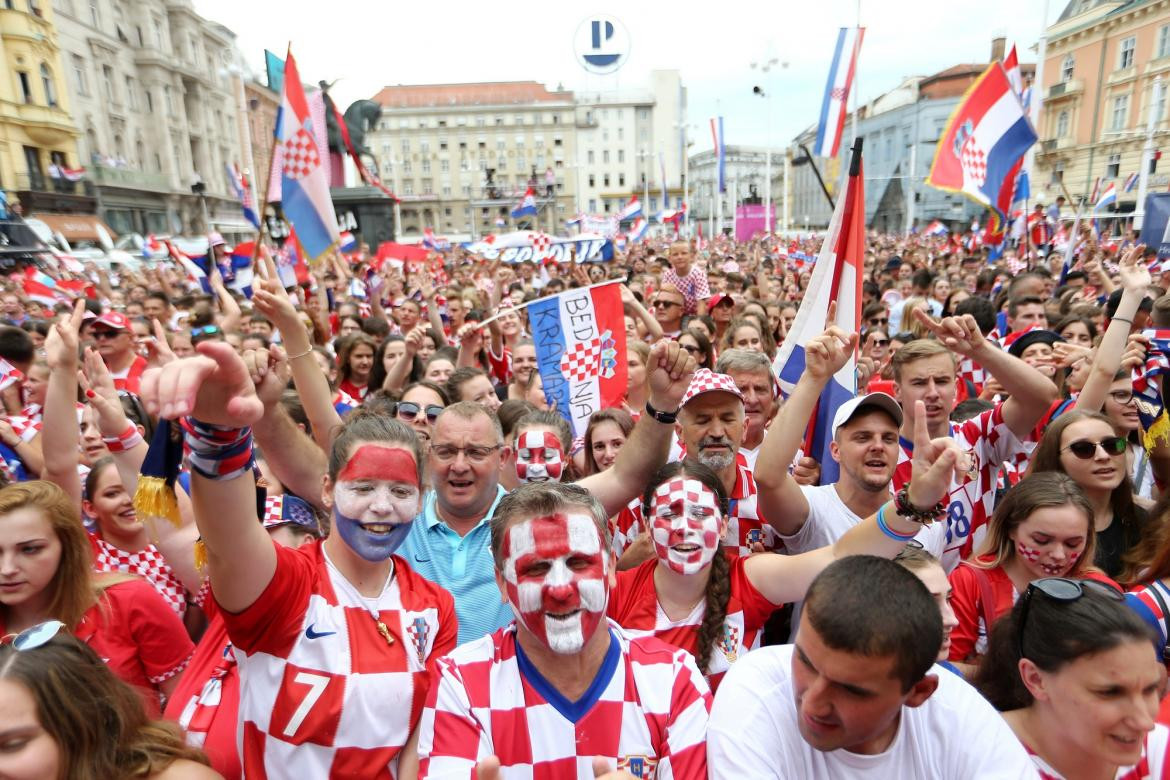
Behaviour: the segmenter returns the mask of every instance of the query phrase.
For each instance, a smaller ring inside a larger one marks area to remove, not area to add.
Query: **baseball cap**
[[[219,246],[226,245],[226,242],[222,235],[218,232],[211,232],[209,235],[209,245],[213,248]]]
[[[732,394],[742,402],[743,398],[742,394],[732,378],[728,375],[713,372],[705,368],[700,368],[695,373],[682,400],[681,406],[685,406],[696,397],[703,394],[716,391],[722,391]]]
[[[116,330],[130,330],[130,320],[124,313],[113,311],[102,314],[93,321],[93,326],[102,326]]]
[[[724,301],[730,302],[733,306],[735,303],[734,299],[729,294],[713,294],[708,300],[707,306],[709,311],[713,309]]]
[[[263,520],[263,527],[267,530],[285,525],[292,524],[298,525],[319,537],[321,534],[316,517],[308,503],[294,495],[286,494],[266,497]]]
[[[860,409],[867,407],[874,407],[885,411],[893,417],[899,428],[903,422],[903,412],[897,401],[887,393],[875,392],[866,395],[853,398],[840,406],[834,416],[832,424],[832,434],[835,438],[838,428],[849,422]]]

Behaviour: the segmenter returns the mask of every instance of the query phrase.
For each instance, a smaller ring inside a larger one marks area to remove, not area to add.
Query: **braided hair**
[[[721,544],[711,562],[705,595],[705,610],[698,632],[695,655],[698,667],[705,673],[715,644],[722,635],[730,593],[730,564]],[[686,459],[682,461],[667,463],[657,471],[649,482],[643,497],[643,519],[648,528],[653,522],[652,510],[654,493],[665,482],[679,476],[698,480],[715,494],[723,517],[727,518],[729,511],[728,497],[722,482],[712,469],[692,459]]]

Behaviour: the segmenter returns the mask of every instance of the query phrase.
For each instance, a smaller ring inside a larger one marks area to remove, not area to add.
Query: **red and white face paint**
[[[1083,552],[1083,546],[1076,550],[1069,550],[1059,541],[1039,547],[1033,547],[1021,541],[1016,541],[1016,551],[1026,567],[1039,577],[1057,577],[1064,576],[1073,569]]]
[[[516,464],[517,476],[521,483],[560,481],[564,464],[563,451],[559,438],[553,432],[537,430],[528,430],[519,435],[516,445]]]
[[[652,537],[658,559],[676,572],[686,575],[695,574],[711,563],[718,548],[720,524],[722,519],[716,494],[698,480],[679,477],[665,482],[658,487],[653,496],[651,525]]]
[[[550,515],[516,523],[509,527],[503,545],[503,572],[509,601],[518,621],[554,652],[564,654],[579,652],[603,620],[608,599],[607,559],[595,521],[589,514],[578,511]]]

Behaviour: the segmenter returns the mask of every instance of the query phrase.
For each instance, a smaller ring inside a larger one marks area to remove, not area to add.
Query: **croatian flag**
[[[772,367],[786,396],[790,394],[805,369],[804,344],[822,333],[828,324],[836,324],[848,333],[858,332],[861,320],[861,290],[866,239],[864,197],[864,181],[861,156],[862,138],[857,138],[854,145],[845,196],[838,201],[803,298],[789,333],[778,352]],[[822,393],[806,436],[804,452],[821,463],[822,471],[821,484],[831,484],[839,479],[839,466],[829,451],[832,421],[838,407],[856,395],[856,359],[855,355],[831,379]],[[837,302],[835,323],[827,323],[830,302]]]
[[[359,247],[356,239],[350,231],[341,231],[339,234],[339,250],[344,253],[353,252]]]
[[[864,35],[865,27],[840,28],[823,98],[814,150],[817,156],[832,158],[838,154],[847,113],[847,103],[856,66],[856,60]]]
[[[1135,172],[1129,175],[1125,181],[1123,187],[1123,192],[1128,193],[1132,191],[1139,181],[1139,174]]]
[[[229,182],[234,193],[240,204],[244,218],[258,230],[260,229],[260,223],[253,205],[251,190],[248,182],[236,166],[227,163],[226,168]]]
[[[0,392],[24,379],[24,374],[4,359],[0,358]]]
[[[1022,95],[1023,89],[1023,84],[1021,70],[1018,61],[1017,50],[1014,43],[1011,49],[1007,56],[1003,61],[1003,66],[1010,85],[1014,93],[1018,95]]]
[[[329,192],[329,180],[313,130],[313,123],[297,68],[290,49],[285,64],[284,92],[276,126],[276,136],[283,153],[281,179],[281,200],[284,216],[296,229],[301,246],[310,260],[315,260],[339,243],[337,220]]]
[[[1116,203],[1117,199],[1117,193],[1115,184],[1111,182],[1101,193],[1099,198],[1094,205],[1094,212],[1099,212],[1104,210],[1111,205]]]
[[[450,248],[450,242],[445,238],[436,237],[432,228],[424,228],[423,235],[422,246],[437,251],[443,251]]]
[[[628,221],[642,216],[642,209],[640,201],[635,194],[617,215],[618,221]]]
[[[724,138],[723,117],[719,116],[710,120],[713,142],[713,147],[716,158],[718,189],[721,193],[726,191],[725,168],[725,151]]]
[[[627,391],[627,366],[624,316],[619,283],[608,282],[597,286],[577,288],[533,302],[528,307],[528,318],[535,343],[538,363],[546,399],[569,421],[575,436],[582,436],[592,414],[601,409],[620,406]]]
[[[519,205],[511,210],[511,215],[514,220],[524,216],[534,216],[538,213],[535,201],[535,194],[533,188],[529,187],[526,191],[523,199]]]
[[[69,301],[69,297],[59,287],[56,280],[47,274],[30,266],[26,271],[25,276],[21,281],[24,294],[28,298],[45,306],[52,307],[59,303]]]
[[[628,234],[628,240],[630,244],[636,244],[644,238],[648,230],[649,224],[644,218],[639,217],[634,223]]]
[[[934,220],[924,229],[924,234],[930,236],[938,236],[947,235],[949,231],[939,220]]]
[[[951,117],[946,130],[940,138],[927,182],[936,188],[964,194],[991,210],[997,219],[989,225],[990,235],[1002,237],[1014,190],[1016,176],[1025,154],[1038,137],[1028,120],[1001,64],[997,62],[990,65],[974,84]]]

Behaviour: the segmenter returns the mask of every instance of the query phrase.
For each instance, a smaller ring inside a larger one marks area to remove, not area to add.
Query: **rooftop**
[[[539,103],[557,103],[573,101],[572,91],[550,91],[543,85],[534,81],[500,82],[386,86],[371,99],[388,108],[429,108],[447,106],[503,106]]]

